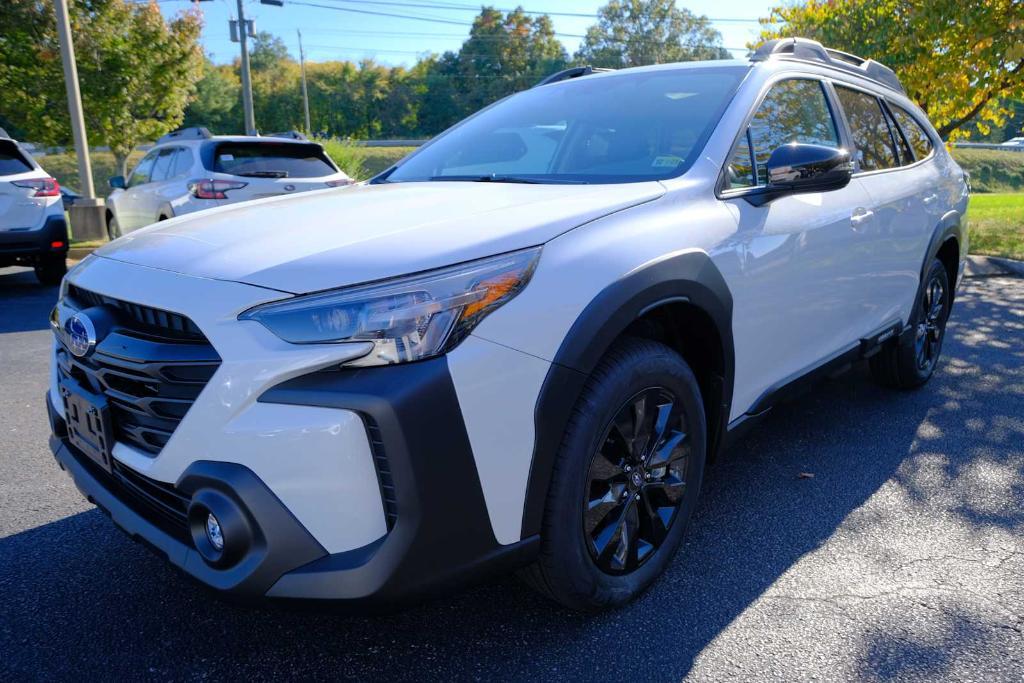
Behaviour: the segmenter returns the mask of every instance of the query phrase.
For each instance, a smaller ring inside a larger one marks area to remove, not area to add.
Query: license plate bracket
[[[113,433],[108,402],[104,396],[90,392],[73,380],[66,378],[59,383],[59,389],[64,409],[69,442],[109,473],[112,469],[112,461]]]

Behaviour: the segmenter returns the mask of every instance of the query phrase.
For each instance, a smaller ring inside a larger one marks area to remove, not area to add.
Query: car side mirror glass
[[[124,176],[118,175],[108,179],[109,184],[112,189],[126,189],[126,182]]]

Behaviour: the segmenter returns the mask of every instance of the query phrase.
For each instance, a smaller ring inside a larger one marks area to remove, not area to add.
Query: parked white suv
[[[127,179],[119,175],[109,180],[113,190],[106,203],[108,232],[111,239],[158,221],[219,206],[255,199],[352,184],[352,180],[332,161],[319,143],[310,142],[299,133],[286,133],[267,136],[212,136],[206,128],[196,127],[178,130],[163,136],[138,164]]]
[[[69,248],[68,235],[60,187],[57,181],[42,169],[25,148],[12,139],[0,127],[0,266],[21,265],[33,267],[37,278],[44,285],[58,285],[66,272],[66,256]]]
[[[500,569],[519,568],[544,593],[573,608],[591,610],[622,604],[646,588],[671,562],[696,504],[705,470],[737,435],[802,385],[867,357],[877,379],[894,388],[920,387],[933,375],[967,248],[965,179],[933,129],[886,67],[792,38],[763,45],[751,60],[664,65],[600,74],[577,69],[504,100],[454,127],[365,186],[255,202],[155,225],[99,250],[69,274],[54,314],[53,382],[49,393],[53,452],[81,489],[121,527],[209,586],[247,597],[393,601]]]

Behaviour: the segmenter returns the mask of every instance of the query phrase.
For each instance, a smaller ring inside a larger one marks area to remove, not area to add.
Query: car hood
[[[665,192],[658,182],[605,185],[546,185],[458,182],[418,182],[355,186],[247,202],[168,220],[129,234],[96,251],[97,256],[202,277],[235,281],[292,293],[305,293],[421,271],[544,243],[566,231],[603,216],[657,198]]]

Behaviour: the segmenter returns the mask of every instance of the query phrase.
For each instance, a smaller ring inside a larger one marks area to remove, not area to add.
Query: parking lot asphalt
[[[568,613],[547,602],[509,576],[387,616],[367,616],[243,608],[219,601],[117,530],[104,515],[85,502],[49,454],[43,394],[48,382],[48,314],[57,290],[37,287],[30,270],[0,270],[0,680],[49,679],[504,679],[760,680],[923,679],[1024,680],[1024,280],[996,275],[967,279],[959,294],[938,374],[923,390],[902,393],[876,387],[861,368],[781,407],[711,470],[684,546],[667,573],[645,596],[623,609],[594,617]]]

